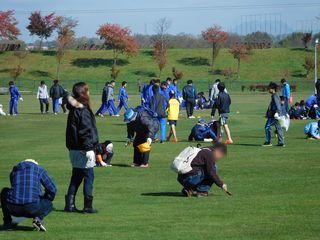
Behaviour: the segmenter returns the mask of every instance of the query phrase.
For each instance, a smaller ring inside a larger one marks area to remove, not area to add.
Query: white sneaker
[[[194,117],[193,115],[188,118],[190,119],[195,119],[195,115]]]

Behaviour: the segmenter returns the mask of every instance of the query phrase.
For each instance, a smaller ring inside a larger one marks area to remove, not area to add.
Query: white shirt
[[[214,100],[217,99],[219,93],[219,89],[218,88],[219,82],[215,83],[214,83],[211,90],[210,100]],[[224,93],[225,91],[227,94],[227,90],[225,89]]]
[[[41,86],[41,84],[38,88],[37,97],[39,99],[48,99],[49,97],[47,89],[47,86],[45,85]]]

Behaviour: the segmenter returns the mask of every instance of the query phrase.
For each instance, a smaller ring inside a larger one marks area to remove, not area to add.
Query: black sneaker
[[[271,147],[272,145],[272,143],[268,142],[264,142],[266,143],[262,144],[262,147]]]
[[[285,147],[285,144],[277,144],[277,147]]]
[[[36,218],[34,218],[32,223],[33,227],[38,231],[41,231],[46,232],[46,229],[40,219]]]
[[[182,194],[186,197],[192,197],[193,192],[191,192],[193,191],[185,188],[183,188],[181,192],[182,192]]]

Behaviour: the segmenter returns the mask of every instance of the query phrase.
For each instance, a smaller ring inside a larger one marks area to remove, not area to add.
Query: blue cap
[[[202,118],[201,117],[198,121],[198,123],[202,125],[206,123],[206,120]]]
[[[136,118],[137,114],[137,112],[135,112],[132,108],[128,108],[130,109],[127,109],[124,115],[124,122],[128,123],[129,122],[130,122]]]

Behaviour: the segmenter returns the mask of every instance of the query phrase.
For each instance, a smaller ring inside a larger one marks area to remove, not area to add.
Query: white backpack
[[[171,169],[175,172],[179,174],[185,174],[191,171],[192,170],[191,163],[192,161],[196,156],[202,149],[201,148],[189,146],[190,147],[185,148],[173,161],[171,165]]]

